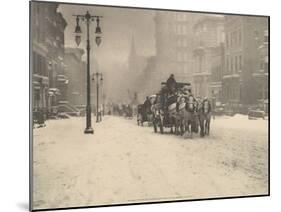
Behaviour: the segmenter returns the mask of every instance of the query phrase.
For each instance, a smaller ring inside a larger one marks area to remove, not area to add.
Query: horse
[[[171,128],[171,133],[179,134],[180,132],[179,128],[180,129],[182,121],[182,117],[180,113],[178,111],[178,97],[180,97],[176,94],[174,94],[170,96],[167,101],[168,109],[168,116],[164,118],[168,119],[165,121],[168,122],[170,124]]]
[[[199,113],[200,131],[200,136],[203,137],[206,135],[209,135],[210,131],[211,112],[211,104],[209,100],[208,99],[204,99],[199,109]]]
[[[143,104],[139,104],[137,107],[137,124],[143,126]]]
[[[161,96],[158,94],[157,93],[155,100],[152,104],[151,108],[152,114],[152,121],[154,128],[154,132],[157,133],[158,127],[159,127],[161,135],[162,134],[164,133],[163,126],[163,106],[161,100]]]
[[[185,128],[185,117],[187,116],[186,112],[187,114],[186,107],[186,98],[184,96],[180,96],[178,100],[177,107],[178,114],[179,116],[178,118],[181,135],[183,135],[186,129]]]
[[[196,103],[197,105],[196,100],[193,96],[194,95],[190,95],[186,98],[185,102],[185,106],[184,109],[182,109],[180,113],[182,118],[181,128],[181,132],[183,135],[185,131],[188,131],[190,134],[191,139],[193,136],[193,132],[196,132],[195,128],[197,124],[196,119],[196,110],[197,112]]]

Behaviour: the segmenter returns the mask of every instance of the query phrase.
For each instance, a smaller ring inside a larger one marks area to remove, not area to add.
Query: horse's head
[[[151,104],[155,104],[157,96],[158,95],[151,95],[149,98],[149,100]]]
[[[196,103],[195,99],[191,94],[187,99],[187,108],[190,112],[194,112],[195,110],[195,103]]]
[[[210,106],[210,104],[208,100],[204,100],[203,103],[202,108],[203,106],[202,110],[203,108],[203,113],[205,113],[205,114],[209,112]]]

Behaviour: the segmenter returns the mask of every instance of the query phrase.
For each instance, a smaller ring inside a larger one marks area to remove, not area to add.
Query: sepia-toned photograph
[[[30,196],[31,210],[56,209],[149,203],[154,203],[244,197],[269,196],[269,17],[265,16],[215,13],[80,4],[53,2],[30,1]]]

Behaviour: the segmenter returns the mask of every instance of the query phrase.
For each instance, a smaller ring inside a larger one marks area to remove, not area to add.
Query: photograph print
[[[146,203],[154,203],[244,197],[269,196],[269,16],[264,16],[137,8],[52,2],[30,1],[30,195],[30,210],[44,210]]]

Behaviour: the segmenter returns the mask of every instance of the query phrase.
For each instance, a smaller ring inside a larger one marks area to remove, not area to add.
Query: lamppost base
[[[86,134],[93,134],[94,132],[93,128],[91,127],[87,128],[84,130],[85,135]]]

